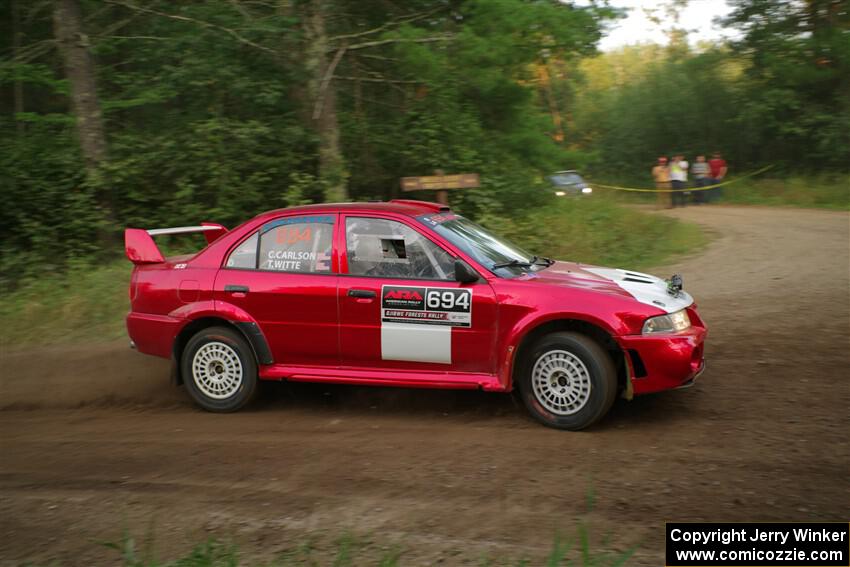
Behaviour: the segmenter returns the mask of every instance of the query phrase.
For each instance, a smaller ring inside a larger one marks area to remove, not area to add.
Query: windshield
[[[512,277],[528,271],[532,271],[546,267],[535,263],[538,259],[521,248],[489,232],[480,226],[454,213],[422,214],[417,219],[472,257],[480,264],[501,277]],[[504,265],[512,262],[517,265]]]
[[[576,185],[584,183],[583,179],[577,174],[573,173],[557,173],[549,177],[550,181],[555,185],[561,186],[566,185]]]

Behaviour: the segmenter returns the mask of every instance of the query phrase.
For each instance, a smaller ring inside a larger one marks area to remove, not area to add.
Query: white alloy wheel
[[[541,355],[537,360],[532,371],[532,387],[535,398],[544,408],[554,414],[563,416],[575,414],[586,405],[591,395],[591,378],[588,370],[584,362],[574,354],[565,350],[549,350]]]
[[[218,400],[229,398],[237,392],[242,384],[243,378],[243,370],[242,363],[236,351],[228,345],[222,342],[215,341],[206,343],[197,350],[192,361],[192,374],[194,383],[202,393],[210,398]]]

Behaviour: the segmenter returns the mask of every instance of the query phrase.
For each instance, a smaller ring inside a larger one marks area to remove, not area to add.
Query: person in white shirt
[[[670,165],[670,176],[673,190],[672,197],[673,208],[679,205],[685,206],[690,192],[683,190],[687,188],[687,176],[689,164],[682,155],[675,155]]]
[[[699,188],[707,186],[711,184],[710,171],[709,164],[707,163],[704,155],[698,155],[694,164],[691,168],[691,172],[693,176],[695,187]],[[704,203],[708,202],[707,194],[710,190],[694,191],[694,203],[698,205]]]

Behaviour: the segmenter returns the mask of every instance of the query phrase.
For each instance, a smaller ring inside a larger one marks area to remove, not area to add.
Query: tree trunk
[[[53,14],[54,34],[63,61],[65,76],[70,85],[72,111],[76,119],[77,132],[86,167],[87,177],[95,192],[95,197],[106,222],[99,230],[99,239],[104,253],[115,248],[115,214],[110,190],[101,177],[99,167],[105,160],[107,147],[101,109],[97,96],[94,62],[89,51],[89,41],[82,28],[82,18],[79,0],[54,0],[54,10]]]
[[[96,172],[98,165],[102,163],[106,157],[106,142],[101,110],[97,96],[94,64],[89,49],[88,39],[82,28],[82,17],[78,0],[55,0],[53,17],[54,25],[54,33],[63,62],[66,77],[70,85],[72,110],[76,118],[77,131],[87,170],[90,176]]]
[[[22,34],[20,20],[20,8],[18,0],[12,0],[11,6],[12,24],[12,39],[13,59],[17,59],[22,43]],[[24,112],[24,102],[23,83],[19,78],[15,78],[13,86],[14,110],[15,114]],[[16,131],[18,135],[24,134],[24,123],[16,118]]]
[[[312,128],[316,131],[319,141],[319,178],[326,186],[326,200],[331,201],[346,201],[348,197],[346,182],[347,178],[340,146],[339,126],[337,119],[335,92],[333,82],[333,70],[345,51],[343,47],[331,61],[327,55],[328,47],[323,0],[308,0],[303,5],[301,18],[304,37],[304,63],[309,77],[307,87],[310,101],[313,107],[309,118]]]

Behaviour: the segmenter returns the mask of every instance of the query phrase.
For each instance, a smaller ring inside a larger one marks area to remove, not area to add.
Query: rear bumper
[[[654,336],[632,335],[619,337],[617,340],[626,355],[627,361],[631,367],[633,393],[637,395],[690,386],[705,368],[704,343],[707,331],[703,325],[694,325],[689,329],[680,333]]]
[[[175,338],[185,320],[173,318],[168,316],[131,312],[126,317],[127,330],[131,342],[140,353],[170,358],[172,353],[172,346]]]

